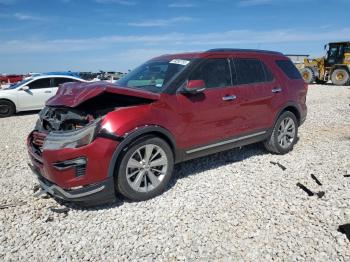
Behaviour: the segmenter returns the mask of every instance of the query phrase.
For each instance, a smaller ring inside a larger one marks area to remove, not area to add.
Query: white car
[[[32,110],[38,110],[43,108],[47,100],[56,94],[59,85],[68,82],[88,82],[84,80],[73,76],[61,75],[41,75],[33,77],[24,80],[7,88],[0,90],[0,117],[7,117],[12,115],[16,112]]]

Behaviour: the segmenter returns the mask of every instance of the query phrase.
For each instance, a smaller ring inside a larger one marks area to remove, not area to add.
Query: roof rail
[[[249,52],[260,53],[275,54],[282,55],[282,53],[274,51],[263,50],[253,49],[244,49],[226,48],[218,48],[214,49],[210,49],[205,52]]]

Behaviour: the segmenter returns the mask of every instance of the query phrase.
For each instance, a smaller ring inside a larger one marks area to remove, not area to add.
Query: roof
[[[219,48],[215,49],[211,49],[206,51],[207,52],[216,52],[214,53],[221,52],[242,52],[247,53],[245,52],[254,53],[262,53],[271,54],[282,55],[282,53],[274,51],[265,50],[253,49],[243,49],[225,48]]]
[[[206,51],[198,52],[181,53],[175,54],[166,54],[152,59],[152,60],[165,59],[185,59],[200,58],[204,57],[209,54],[214,53],[249,53],[277,55],[283,55],[282,53],[274,51],[263,50],[253,49],[244,49],[224,48],[219,48],[215,49],[210,49]]]

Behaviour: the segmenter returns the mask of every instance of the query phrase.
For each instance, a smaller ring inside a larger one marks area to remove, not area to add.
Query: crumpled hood
[[[76,107],[86,101],[101,94],[106,93],[118,94],[123,95],[144,98],[154,100],[158,100],[160,96],[159,94],[133,88],[122,87],[106,82],[99,81],[101,82],[83,83],[67,83],[62,85],[58,90],[55,96],[46,101],[46,106],[59,106]]]

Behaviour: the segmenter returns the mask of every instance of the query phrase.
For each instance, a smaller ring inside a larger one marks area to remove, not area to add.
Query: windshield
[[[180,73],[190,62],[190,60],[178,59],[172,59],[174,60],[160,61],[149,61],[132,71],[118,81],[117,84],[121,86],[128,87],[143,89],[149,91],[158,93],[162,91],[164,86],[174,77]]]
[[[27,83],[32,80],[32,78],[28,78],[28,79],[23,80],[16,83],[10,85],[9,87],[5,88],[6,89],[14,89],[22,85]]]

